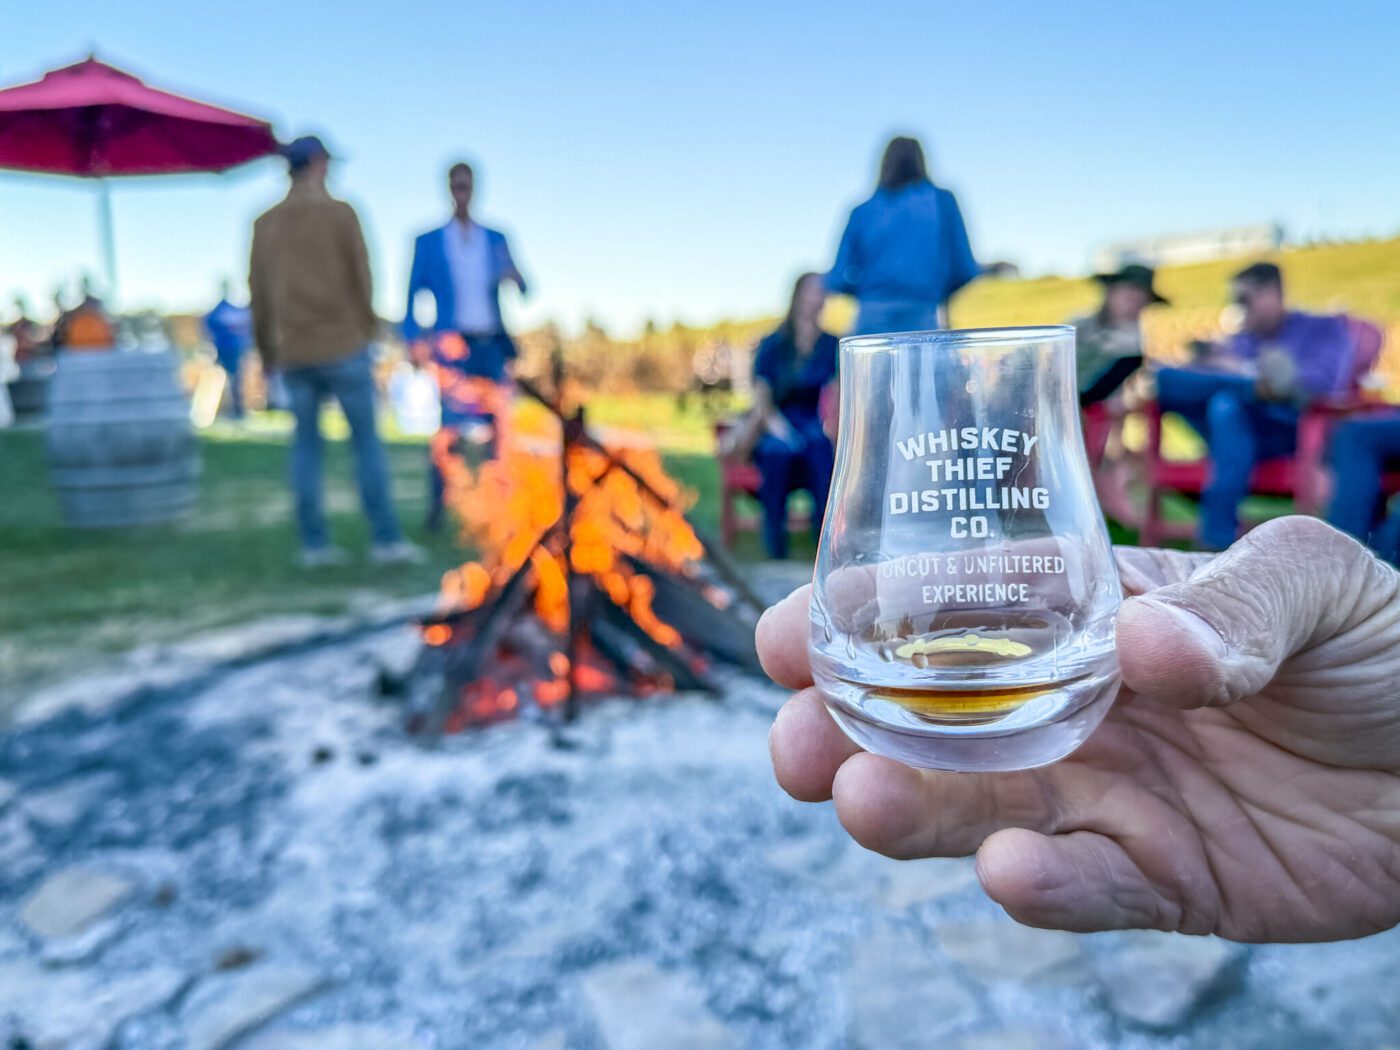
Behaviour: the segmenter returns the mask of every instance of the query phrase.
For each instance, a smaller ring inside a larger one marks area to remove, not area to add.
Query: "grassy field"
[[[451,535],[427,537],[421,527],[426,501],[426,448],[422,441],[390,435],[387,442],[397,505],[410,538],[426,546],[431,557],[423,566],[377,569],[365,561],[368,539],[353,484],[350,452],[343,440],[332,440],[327,455],[327,508],[336,540],[356,557],[346,568],[312,572],[295,567],[297,545],[285,472],[288,419],[274,414],[260,416],[246,429],[219,426],[201,435],[204,467],[197,510],[182,522],[165,526],[111,531],[77,531],[64,528],[48,481],[41,431],[0,431],[0,490],[10,494],[0,513],[0,689],[90,665],[138,644],[169,641],[271,614],[369,612],[385,599],[434,591],[443,572],[466,557]],[[667,469],[693,492],[692,520],[712,536],[718,533],[719,477],[713,450],[711,418],[693,401],[683,408],[669,395],[631,395],[591,399],[590,418],[597,426],[639,432],[661,449]],[[735,552],[742,560],[764,556],[757,535],[744,533]],[[794,536],[792,556],[809,559],[815,552],[811,538]],[[328,430],[343,439],[343,422],[331,412]],[[1132,533],[1114,528],[1115,540],[1132,541]],[[1183,504],[1174,513],[1189,515]]]
[[[0,432],[0,485],[9,495],[0,512],[0,679],[31,676],[90,662],[93,657],[146,642],[167,640],[261,615],[285,612],[335,613],[372,604],[383,597],[431,590],[453,554],[448,540],[431,540],[432,564],[404,569],[373,569],[363,559],[369,535],[357,508],[347,445],[333,444],[328,459],[327,506],[336,540],[360,557],[352,566],[323,573],[302,572],[293,565],[297,547],[285,474],[285,422],[272,420],[246,432],[219,429],[203,435],[204,472],[197,511],[175,525],[109,531],[72,531],[61,526],[56,500],[48,484],[41,432]],[[426,451],[422,445],[394,442],[390,454],[400,512],[415,541],[429,543],[416,527],[424,515]]]
[[[197,510],[184,521],[166,526],[110,531],[81,531],[64,529],[48,480],[41,431],[0,431],[0,489],[9,495],[0,505],[0,687],[74,669],[138,644],[165,641],[271,614],[367,611],[386,598],[435,591],[442,572],[464,557],[450,535],[428,537],[421,528],[426,505],[426,447],[422,441],[390,435],[388,445],[395,496],[405,529],[431,553],[426,565],[382,569],[367,564],[368,532],[358,509],[348,444],[333,440],[327,454],[327,508],[336,540],[356,557],[346,568],[309,573],[295,566],[296,541],[291,497],[285,481],[288,419],[276,414],[258,417],[247,429],[219,426],[201,435],[204,467]],[[671,397],[598,398],[592,415],[600,425],[642,429],[664,449],[669,469],[696,492],[695,521],[713,531],[717,523],[718,486],[709,420],[693,405],[681,412]],[[335,413],[327,415],[331,434],[343,434],[343,424]],[[757,555],[757,543],[747,543],[740,552]]]
[[[1323,312],[1351,312],[1385,326],[1389,335],[1381,369],[1393,378],[1400,377],[1400,238],[1387,240],[1284,249],[1271,257],[1284,269],[1288,300],[1298,307]],[[1057,323],[1091,310],[1097,301],[1097,284],[1088,278],[1054,278],[1019,281],[986,280],[977,282],[954,300],[950,318],[956,327]],[[1218,332],[1220,313],[1227,303],[1229,278],[1246,260],[1236,259],[1160,269],[1156,285],[1171,302],[1171,307],[1153,307],[1144,315],[1148,352],[1167,359],[1177,355],[1188,339]]]
[[[1289,298],[1300,306],[1317,309],[1347,309],[1389,323],[1400,319],[1400,238],[1387,240],[1282,249],[1272,257],[1284,270]],[[1043,323],[1082,312],[1095,302],[1097,285],[1087,278],[1055,278],[1021,281],[985,281],[977,283],[955,301],[952,320],[959,326]],[[1173,313],[1206,310],[1217,314],[1226,303],[1229,276],[1240,269],[1245,260],[1234,259],[1160,269],[1156,285],[1173,302],[1170,308],[1151,311],[1150,316],[1170,317]]]

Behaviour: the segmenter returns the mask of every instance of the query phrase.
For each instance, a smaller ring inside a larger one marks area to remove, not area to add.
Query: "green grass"
[[[1288,248],[1271,256],[1283,267],[1289,299],[1300,307],[1318,310],[1347,310],[1387,325],[1400,320],[1400,238],[1387,240]],[[1053,278],[1030,280],[983,280],[973,284],[953,302],[952,321],[961,328],[991,325],[1057,323],[1092,308],[1097,300],[1097,285],[1088,278]],[[1231,259],[1163,268],[1156,283],[1171,302],[1171,307],[1148,311],[1149,326],[1178,317],[1217,313],[1228,301],[1228,279],[1249,260]]]
[[[388,433],[387,444],[399,513],[411,538],[429,547],[430,559],[424,566],[378,569],[367,564],[368,531],[358,508],[342,419],[328,413],[327,506],[334,535],[357,559],[346,568],[317,572],[298,570],[291,496],[285,480],[289,422],[283,415],[260,416],[247,430],[221,426],[201,434],[204,467],[197,510],[185,520],[165,526],[109,531],[70,530],[63,526],[47,477],[42,432],[0,431],[0,521],[0,680],[6,685],[84,666],[139,644],[168,641],[271,614],[371,611],[386,599],[436,590],[441,573],[465,557],[450,535],[427,537],[420,528],[426,504],[426,450],[423,442]],[[596,426],[638,430],[659,447],[668,470],[696,495],[691,519],[712,538],[718,534],[719,476],[713,449],[712,418],[694,400],[682,408],[671,395],[601,395],[588,401],[589,418]],[[764,557],[757,533],[742,533],[735,554],[745,561]],[[1169,431],[1167,446],[1187,455],[1199,444],[1188,431]],[[1248,514],[1269,515],[1287,512],[1287,502],[1254,500],[1245,507]],[[1195,509],[1184,499],[1168,503],[1169,517],[1189,521]],[[815,544],[806,535],[793,537],[792,556],[812,557]],[[1133,532],[1113,525],[1115,541],[1133,542]]]
[[[170,525],[107,531],[65,529],[50,485],[40,430],[0,431],[0,490],[9,495],[0,505],[0,683],[5,687],[96,663],[103,657],[144,643],[165,642],[271,614],[370,611],[388,599],[436,590],[442,572],[465,557],[450,534],[428,538],[420,528],[426,508],[426,445],[388,431],[386,438],[398,511],[409,537],[429,548],[430,559],[420,567],[375,568],[367,564],[368,532],[358,506],[343,418],[327,413],[326,505],[335,540],[356,558],[348,567],[312,572],[296,568],[297,541],[285,471],[290,421],[280,413],[258,416],[246,430],[221,425],[201,434],[203,465],[198,506],[188,518]],[[683,410],[670,395],[635,395],[590,399],[589,418],[597,426],[641,430],[662,450],[668,468],[698,495],[693,518],[713,535],[718,526],[718,475],[713,453],[712,420],[693,399]],[[746,537],[741,554],[760,556],[756,538]]]
[[[627,394],[595,394],[586,402],[586,417],[590,426],[606,429],[613,428],[642,433],[665,454],[685,455],[692,454],[713,458],[714,444],[714,426],[717,419],[732,415],[742,407],[737,399],[730,396],[709,403],[695,397],[680,398],[675,395],[662,393],[631,393]]]
[[[95,658],[145,642],[163,641],[273,613],[333,613],[372,608],[378,601],[435,589],[441,573],[457,556],[449,538],[425,538],[420,528],[426,501],[425,445],[392,438],[388,447],[399,513],[411,538],[430,547],[427,565],[378,569],[367,564],[368,533],[355,494],[348,445],[335,440],[327,448],[327,509],[335,540],[357,557],[345,568],[310,573],[294,566],[298,547],[286,474],[286,420],[270,416],[246,433],[223,427],[201,437],[204,466],[197,511],[178,523],[134,529],[93,531],[65,529],[48,480],[41,432],[0,432],[0,489],[9,495],[0,506],[0,661],[6,683],[92,662]]]

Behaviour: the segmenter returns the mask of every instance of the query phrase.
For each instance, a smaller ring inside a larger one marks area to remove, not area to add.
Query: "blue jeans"
[[[896,300],[859,300],[858,313],[852,335],[863,335],[933,330],[942,327],[938,304],[923,302]]]
[[[241,383],[241,355],[220,355],[218,359],[218,364],[226,373],[231,415],[233,419],[243,419],[245,414]]]
[[[1207,441],[1212,467],[1210,478],[1202,494],[1199,536],[1204,545],[1221,550],[1231,545],[1238,536],[1238,507],[1248,493],[1251,472],[1258,461],[1295,452],[1299,411],[1291,406],[1261,401],[1255,391],[1255,381],[1249,377],[1185,369],[1163,368],[1157,373],[1158,401],[1163,411],[1179,413]]]
[[[824,515],[833,472],[834,452],[831,442],[822,430],[820,419],[789,419],[795,438],[791,445],[765,432],[754,448],[753,459],[761,475],[758,497],[763,513],[763,535],[768,554],[775,559],[787,557],[788,529],[787,504],[789,495],[798,488],[807,488],[813,499],[813,531],[819,531]]]
[[[1335,487],[1327,517],[1332,524],[1365,543],[1369,538],[1381,502],[1381,474],[1391,462],[1400,458],[1400,413],[1376,417],[1345,420],[1336,426],[1331,434],[1330,457]]]
[[[364,350],[334,363],[284,370],[283,375],[296,430],[291,451],[291,482],[295,497],[297,521],[303,547],[310,549],[324,548],[330,542],[323,504],[323,441],[319,419],[322,400],[333,396],[339,403],[349,425],[356,466],[356,477],[363,508],[371,527],[372,540],[377,545],[398,542],[403,538],[391,498],[386,456],[376,430],[375,390],[368,350]]]
[[[502,331],[493,333],[460,333],[467,347],[467,355],[464,360],[452,362],[448,365],[465,375],[481,377],[500,383],[506,380],[510,363],[517,355],[515,344],[509,335]]]

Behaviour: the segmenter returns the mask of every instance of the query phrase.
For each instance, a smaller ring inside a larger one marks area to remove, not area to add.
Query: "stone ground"
[[[372,695],[376,666],[405,642],[397,628],[196,673],[198,653],[183,652],[180,675],[153,656],[145,678],[86,679],[81,687],[39,698],[0,738],[0,1047],[278,1050],[830,1048],[987,1050],[1400,1047],[1400,932],[1337,945],[1251,947],[1157,934],[1071,935],[1017,927],[980,893],[969,860],[896,863],[861,850],[843,835],[829,806],[800,806],[773,785],[764,738],[780,692],[736,677],[722,701],[696,697],[600,703],[565,738],[523,721],[425,747],[399,734],[397,710]],[[204,650],[227,659],[228,639]]]

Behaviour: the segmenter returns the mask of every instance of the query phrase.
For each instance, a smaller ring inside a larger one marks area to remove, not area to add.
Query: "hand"
[[[1222,352],[1205,359],[1204,365],[1208,370],[1230,375],[1242,376],[1248,378],[1258,378],[1258,367],[1252,362],[1244,361],[1226,352]]]
[[[834,800],[837,815],[854,840],[895,858],[975,855],[984,891],[1023,924],[1080,931],[1143,927],[1261,942],[1333,940],[1368,935],[1400,923],[1400,575],[1344,535],[1315,519],[1291,517],[1261,525],[1220,556],[1128,548],[1117,553],[1126,594],[1117,634],[1124,687],[1106,720],[1080,750],[1053,766],[1005,775],[923,771],[860,750],[837,729],[813,688],[807,658],[809,588],[802,588],[767,612],[758,627],[759,652],[771,678],[799,692],[779,713],[769,739],[779,784],[800,801]]]
[[[1283,402],[1293,399],[1298,391],[1298,377],[1296,365],[1286,353],[1276,348],[1268,348],[1260,354],[1257,368],[1256,393],[1262,400]]]
[[[765,428],[770,435],[787,444],[792,445],[795,439],[795,433],[789,422],[779,412],[769,412],[765,419]]]

